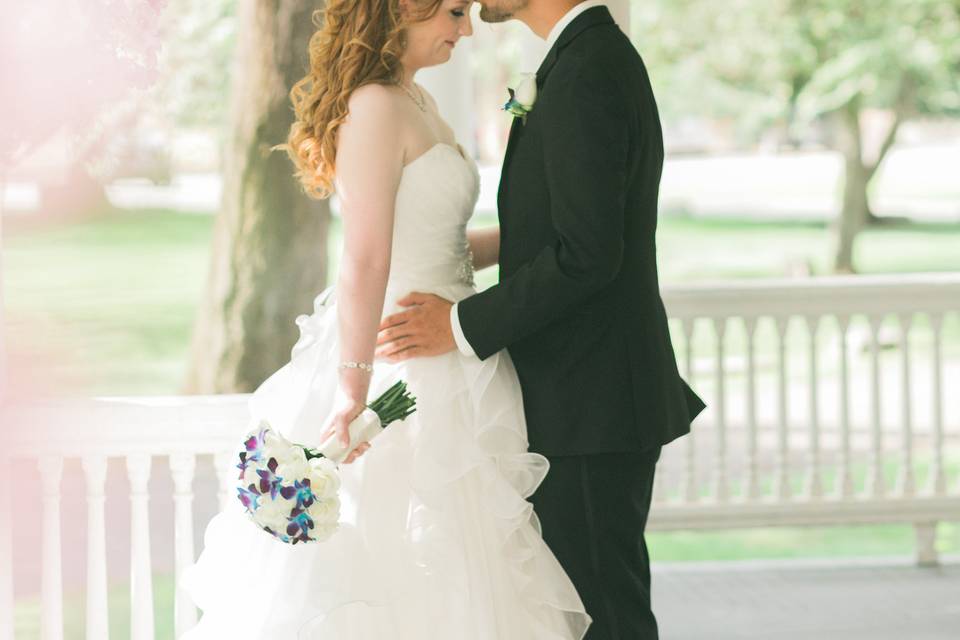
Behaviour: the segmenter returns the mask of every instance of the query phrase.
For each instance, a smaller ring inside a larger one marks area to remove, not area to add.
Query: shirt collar
[[[604,6],[606,3],[602,0],[586,0],[571,8],[554,26],[550,32],[546,40],[546,51],[550,50],[562,32],[575,18],[588,9],[598,6]]]

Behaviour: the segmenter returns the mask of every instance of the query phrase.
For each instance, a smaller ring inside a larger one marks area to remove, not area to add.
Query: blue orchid
[[[301,481],[296,479],[293,485],[288,485],[281,487],[280,492],[281,496],[286,499],[290,499],[296,497],[296,509],[304,510],[313,505],[315,498],[311,488],[310,478],[305,478]]]
[[[300,541],[305,542],[313,541],[309,535],[309,530],[314,528],[314,522],[306,511],[295,509],[285,532],[291,537],[293,545]]]
[[[271,457],[268,462],[266,470],[262,469],[257,469],[257,473],[260,477],[259,486],[260,493],[264,495],[269,494],[273,500],[275,499],[280,490],[283,477],[276,475],[276,470],[278,466],[278,462],[275,458]]]
[[[246,450],[239,453],[240,462],[236,466],[240,471],[239,479],[243,480],[245,470],[250,463],[262,461],[266,444],[265,439],[269,427],[266,423],[262,422],[258,433],[250,435],[244,442],[244,449]]]
[[[241,487],[237,487],[238,494],[238,498],[249,513],[253,513],[260,507],[259,500],[261,495],[257,490],[255,484],[250,484],[248,489]]]

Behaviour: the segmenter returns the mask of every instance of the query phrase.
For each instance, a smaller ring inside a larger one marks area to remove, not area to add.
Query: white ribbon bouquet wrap
[[[397,383],[364,409],[349,425],[350,446],[344,447],[334,432],[315,449],[291,442],[273,429],[267,421],[262,421],[245,437],[237,466],[240,471],[237,497],[254,523],[260,528],[285,543],[326,541],[336,530],[339,523],[340,500],[338,495],[340,480],[337,468],[351,450],[361,443],[370,441],[392,422],[404,419],[415,411],[415,399],[407,391],[405,382]]]

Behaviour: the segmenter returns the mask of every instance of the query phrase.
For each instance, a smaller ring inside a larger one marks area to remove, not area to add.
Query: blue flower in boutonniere
[[[527,114],[531,112],[537,97],[536,73],[522,73],[523,77],[515,90],[508,88],[510,98],[507,103],[503,106],[503,110],[507,111],[516,117],[520,117],[524,125],[526,121]]]

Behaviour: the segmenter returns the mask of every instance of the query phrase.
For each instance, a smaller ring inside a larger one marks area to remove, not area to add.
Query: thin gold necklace
[[[426,112],[425,103],[425,98],[418,99],[413,93],[406,85],[399,81],[397,83],[411,99],[417,106],[422,112]],[[419,88],[418,91],[419,94]]]

